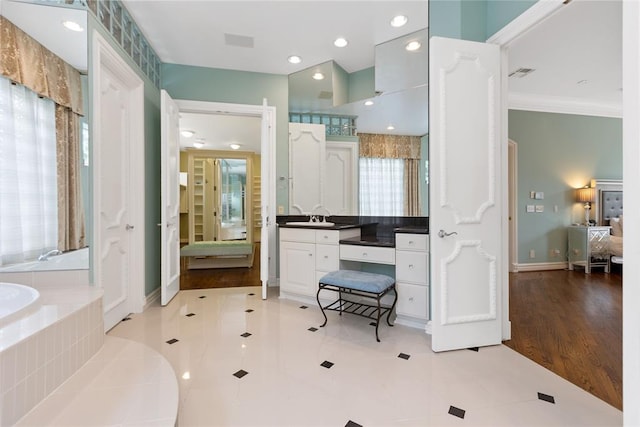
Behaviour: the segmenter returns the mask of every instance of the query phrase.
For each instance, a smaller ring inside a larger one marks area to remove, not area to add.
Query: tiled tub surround
[[[104,338],[102,299],[102,290],[86,286],[51,284],[47,286],[34,286],[40,293],[40,305],[37,309],[1,328],[0,329],[0,425],[7,426],[14,424],[71,376],[101,348]]]

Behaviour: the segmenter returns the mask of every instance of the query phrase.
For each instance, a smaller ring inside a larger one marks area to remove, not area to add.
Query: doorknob
[[[454,232],[447,233],[443,230],[441,228],[438,233],[438,237],[442,238],[447,237],[453,235],[457,235],[458,233],[454,231]]]
[[[129,224],[126,224],[126,230],[130,230],[134,229],[134,226]]]

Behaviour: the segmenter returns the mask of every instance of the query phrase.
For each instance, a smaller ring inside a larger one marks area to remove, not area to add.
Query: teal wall
[[[484,41],[538,1],[536,0],[429,0],[429,20],[430,36],[438,36],[477,41]]]
[[[374,67],[371,67],[349,74],[349,94],[348,101],[349,103],[373,97],[375,96],[375,76]]]
[[[518,156],[517,173],[518,263],[565,262],[567,249],[567,225],[585,220],[582,204],[574,202],[575,188],[589,184],[591,179],[622,179],[622,119],[511,110],[509,114],[509,138],[517,143]],[[544,205],[544,213],[526,213],[526,205]],[[544,192],[544,200],[532,200],[529,195],[530,191]],[[561,257],[552,257],[550,253],[554,249],[560,249]],[[535,252],[535,258],[531,259],[528,254],[532,248]],[[555,205],[559,211],[554,212]]]
[[[233,103],[252,105],[262,105],[263,98],[267,98],[269,106],[274,106],[276,110],[276,177],[288,176],[288,77],[284,75],[269,74],[231,70],[216,69],[175,64],[163,64],[161,69],[162,81],[161,86],[175,99],[181,99],[201,101]],[[284,207],[286,212],[288,205],[288,188],[276,186],[276,205]]]
[[[160,222],[160,216],[161,210],[160,199],[160,92],[155,86],[139,69],[131,59],[98,22],[91,13],[88,13],[88,34],[93,34],[93,30],[97,31],[115,50],[138,75],[144,81],[144,141],[140,141],[144,146],[144,183],[145,193],[143,198],[145,217],[145,296],[149,294],[160,286],[160,230],[156,224]],[[91,39],[89,45],[89,65],[93,56]],[[93,215],[89,215],[90,220],[89,229],[93,229]],[[94,93],[95,89],[90,81],[90,92]]]

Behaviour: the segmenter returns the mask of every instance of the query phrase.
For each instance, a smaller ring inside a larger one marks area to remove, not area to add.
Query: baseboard
[[[144,302],[143,311],[145,311],[157,302],[160,298],[160,287],[158,287],[148,295],[145,296]]]
[[[556,270],[563,270],[568,268],[568,262],[547,262],[545,263],[525,263],[517,264],[517,272],[537,271]]]

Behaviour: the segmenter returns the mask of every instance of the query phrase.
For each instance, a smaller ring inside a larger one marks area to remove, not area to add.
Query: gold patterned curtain
[[[83,115],[83,99],[80,73],[70,65],[20,29],[4,17],[0,15],[0,74],[28,88],[39,95],[53,100],[56,104],[55,114],[56,118],[57,177],[58,193],[58,249],[65,251],[86,247],[84,214],[80,184],[80,138],[79,117]]]
[[[70,65],[57,56],[4,17],[0,15],[0,73],[15,82],[22,84],[36,93],[70,109],[78,114],[83,115],[82,91],[80,73]]]
[[[377,134],[371,134],[359,133],[359,156],[367,158],[383,158],[404,159],[404,204],[403,211],[405,216],[417,216],[421,215],[420,193],[419,182],[419,170],[421,141],[421,137]]]
[[[58,249],[63,251],[79,249],[86,246],[84,213],[80,181],[80,151],[79,116],[70,109],[57,104],[55,108],[56,120],[56,135],[58,214]]]
[[[420,137],[414,136],[401,136],[395,135],[373,134],[359,133],[359,156],[370,158],[389,158],[412,159],[420,159]]]

